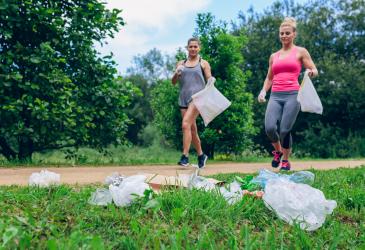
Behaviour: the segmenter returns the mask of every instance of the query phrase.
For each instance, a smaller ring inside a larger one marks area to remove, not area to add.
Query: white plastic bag
[[[336,201],[332,200],[326,200],[323,192],[308,185],[307,184],[295,183],[285,178],[281,178],[279,177],[268,181],[265,187],[265,191],[263,198],[265,204],[269,209],[273,209],[279,217],[290,224],[293,224],[294,221],[299,223],[301,229],[304,229],[308,231],[312,231],[321,227],[325,220],[326,214],[331,214],[333,210],[337,205]]]
[[[135,176],[131,176],[124,179],[123,180],[119,186],[115,186],[112,184],[108,187],[115,205],[120,206],[126,206],[130,205],[133,201],[135,199],[144,195],[145,190],[149,189],[149,186],[146,182],[145,184],[146,176],[142,175],[133,175]]]
[[[42,170],[38,173],[32,173],[30,177],[29,178],[29,185],[32,186],[47,187],[53,185],[59,185],[60,183],[60,174],[55,173],[47,170]]]
[[[217,90],[213,83],[217,80],[213,77],[208,79],[208,82],[205,88],[192,96],[193,102],[199,111],[204,121],[205,127],[217,116],[230,106],[231,102]]]
[[[303,112],[307,112],[321,114],[323,113],[323,107],[319,97],[315,89],[311,80],[308,75],[308,72],[306,71],[298,93],[297,99],[300,104],[302,113]]]
[[[104,188],[98,188],[91,196],[89,200],[89,203],[93,205],[106,206],[112,203],[112,198],[111,194],[109,190]]]
[[[119,174],[120,173],[115,172],[113,173],[112,174],[112,175],[106,177],[104,183],[107,185],[113,184],[115,186],[119,186],[126,177]]]
[[[242,190],[241,189],[240,184],[236,181],[233,182],[226,187],[228,188],[222,187],[219,189],[220,193],[229,204],[231,205],[241,200],[244,194]]]

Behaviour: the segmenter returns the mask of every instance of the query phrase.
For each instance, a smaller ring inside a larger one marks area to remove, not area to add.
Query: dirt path
[[[120,166],[86,167],[57,167],[27,168],[0,168],[0,185],[27,185],[29,176],[34,172],[38,172],[42,169],[46,169],[61,174],[61,182],[69,184],[79,184],[102,183],[106,177],[114,172],[118,172],[124,175],[131,175],[139,173],[161,174],[162,175],[174,176],[178,173],[183,173],[188,174],[194,171],[194,167],[184,168],[174,165],[157,165],[153,166]],[[268,164],[262,163],[216,163],[208,165],[205,169],[201,171],[201,175],[211,175],[221,173],[254,173],[264,168],[273,170]],[[303,170],[312,168],[322,170],[333,169],[341,167],[351,168],[362,165],[365,165],[365,160],[338,160],[334,161],[312,161],[292,162],[292,166],[294,170]]]

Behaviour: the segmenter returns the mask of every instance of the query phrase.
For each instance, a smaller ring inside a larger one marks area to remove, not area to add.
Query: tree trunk
[[[28,137],[23,136],[23,137],[20,138],[19,143],[19,148],[18,159],[22,162],[30,162],[32,159],[32,155],[34,151],[33,141]]]
[[[0,137],[0,146],[1,148],[0,153],[9,161],[16,159],[16,152],[11,149],[11,148],[6,141],[5,138],[1,137]]]

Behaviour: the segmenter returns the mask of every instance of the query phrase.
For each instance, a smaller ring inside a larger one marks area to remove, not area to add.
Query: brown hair
[[[195,37],[193,37],[189,39],[187,43],[187,45],[188,47],[190,43],[194,41],[197,42],[200,47],[201,45],[201,43],[199,39]]]
[[[292,27],[294,32],[296,31],[296,26],[297,26],[295,18],[291,17],[285,17],[280,26],[281,27],[285,26],[289,26]]]

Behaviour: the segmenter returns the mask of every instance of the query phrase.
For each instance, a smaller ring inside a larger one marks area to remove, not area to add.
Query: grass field
[[[182,153],[174,149],[163,147],[159,145],[153,145],[149,147],[142,147],[134,146],[130,147],[122,146],[109,148],[107,154],[100,153],[96,150],[88,148],[82,148],[71,158],[67,158],[67,155],[64,150],[57,150],[46,152],[33,154],[32,162],[9,162],[0,156],[0,167],[23,166],[56,166],[93,165],[97,166],[108,165],[153,165],[176,164]],[[271,158],[270,154],[257,151],[249,150],[238,155],[216,154],[214,160],[209,159],[209,163],[220,162],[271,162]],[[290,159],[298,161],[315,160],[327,160],[329,159],[306,158],[296,156],[294,151],[294,155]],[[191,163],[196,164],[196,156],[193,151],[190,157]]]
[[[248,197],[231,207],[221,196],[197,190],[166,190],[156,197],[154,205],[149,207],[143,198],[127,208],[119,208],[113,205],[105,207],[93,206],[87,203],[90,196],[97,186],[61,186],[48,189],[24,187],[0,187],[0,249],[130,249],[228,249],[365,249],[365,166],[359,168],[324,171],[314,171],[316,178],[314,186],[323,191],[327,199],[334,199],[339,204],[332,215],[327,217],[325,224],[319,230],[312,232],[303,231],[296,226],[290,226],[280,220],[264,206],[263,201]],[[212,176],[229,182],[234,178],[234,173]]]
[[[21,165],[23,166],[62,165],[139,165],[176,164],[177,163],[182,153],[174,149],[163,147],[159,145],[153,145],[149,147],[140,147],[136,146],[128,147],[127,146],[113,147],[109,147],[107,154],[100,153],[96,150],[88,148],[82,148],[71,158],[67,158],[67,155],[64,150],[57,150],[40,153],[33,153],[32,162],[9,162],[0,156],[0,166],[8,166]],[[224,161],[264,162],[267,161],[271,158],[266,158],[261,154],[249,152],[251,153],[242,153],[242,155],[229,155],[217,154],[215,158],[217,158],[211,162]],[[192,152],[190,161],[195,164],[196,159],[196,155]]]

